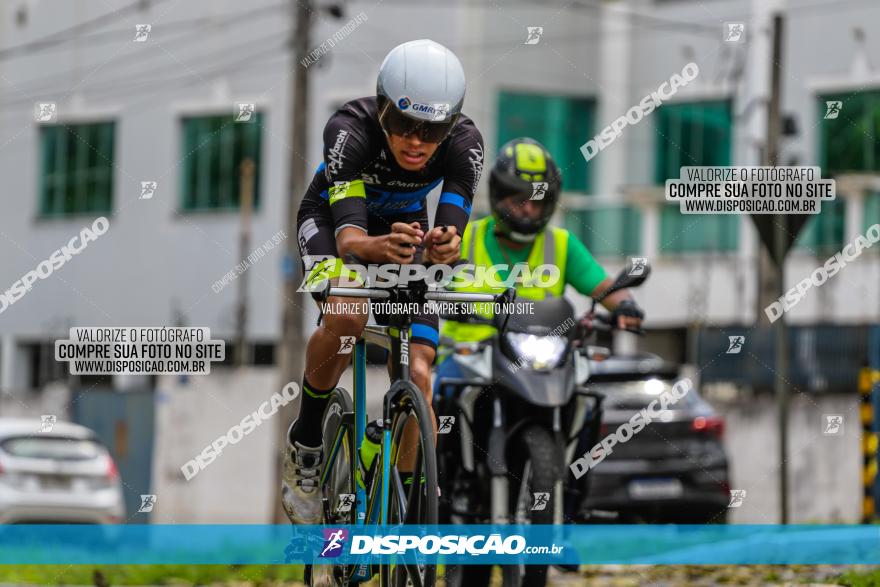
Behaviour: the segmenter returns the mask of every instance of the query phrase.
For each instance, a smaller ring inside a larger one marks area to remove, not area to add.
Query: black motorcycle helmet
[[[561,173],[551,155],[540,143],[530,138],[517,138],[503,145],[490,174],[489,187],[491,208],[496,220],[497,231],[511,239],[520,242],[532,242],[545,227],[554,213],[561,190]],[[511,206],[521,205],[528,199],[542,202],[542,210],[539,218],[523,219],[510,214]]]

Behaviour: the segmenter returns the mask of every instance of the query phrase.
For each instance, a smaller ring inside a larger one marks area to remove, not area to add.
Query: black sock
[[[300,410],[296,421],[290,432],[290,442],[296,441],[307,447],[316,447],[321,446],[323,433],[321,427],[321,422],[332,388],[327,390],[319,390],[312,385],[303,377],[303,392],[301,396]]]

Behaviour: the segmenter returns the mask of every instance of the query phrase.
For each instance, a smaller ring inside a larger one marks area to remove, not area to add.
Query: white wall
[[[266,523],[271,521],[275,456],[278,423],[276,419],[267,420],[236,444],[226,447],[216,459],[189,481],[185,480],[179,468],[256,409],[279,389],[277,372],[273,369],[217,370],[209,376],[189,378],[185,386],[174,376],[161,377],[156,396],[156,417],[152,492],[158,496],[153,523]]]
[[[278,391],[279,372],[271,368],[246,368],[242,370],[215,368],[210,375],[189,378],[185,385],[173,376],[161,376],[156,394],[156,418],[152,490],[161,506],[156,508],[152,519],[153,523],[271,523],[274,505],[276,473],[274,469],[278,425],[287,427],[291,422],[279,422],[277,416],[265,421],[235,445],[226,447],[216,459],[189,481],[183,477],[180,467],[262,404]],[[373,418],[380,415],[382,397],[388,388],[388,376],[383,367],[369,366],[367,376],[367,412]],[[340,386],[351,390],[352,373],[350,369],[342,376]]]
[[[845,396],[817,396],[798,394],[791,398],[789,426],[789,519],[791,523],[860,523],[862,510],[862,461],[858,398],[856,394]],[[746,489],[746,497],[741,507],[730,509],[730,521],[734,523],[765,524],[779,524],[779,442],[776,403],[771,397],[744,398],[735,404],[713,403],[726,420],[725,444],[730,462],[731,489]],[[844,415],[844,430],[841,436],[822,435],[823,414]]]

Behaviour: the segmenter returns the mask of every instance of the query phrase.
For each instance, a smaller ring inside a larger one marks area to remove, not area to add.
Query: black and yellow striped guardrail
[[[880,370],[864,368],[860,371],[859,380],[860,408],[860,415],[862,431],[862,452],[863,464],[862,471],[863,493],[863,522],[868,523],[874,519],[876,511],[874,490],[878,467],[878,434],[874,426],[874,414],[873,391],[875,386],[880,386]]]

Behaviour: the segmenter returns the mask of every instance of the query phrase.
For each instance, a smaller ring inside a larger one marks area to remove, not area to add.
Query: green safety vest
[[[566,285],[565,272],[569,233],[566,229],[548,227],[538,235],[533,244],[526,262],[532,273],[541,265],[556,265],[560,271],[559,280],[552,286],[517,283],[515,287],[518,300],[538,301],[550,297],[562,296]],[[490,217],[467,224],[461,243],[462,258],[479,267],[491,267],[493,263],[485,246]],[[493,326],[485,324],[472,324],[448,320],[441,327],[441,336],[460,342],[477,342],[494,336],[496,330]],[[488,278],[480,288],[472,285],[455,287],[453,281],[452,287],[457,291],[495,293],[503,293],[503,288],[487,286]],[[487,318],[492,318],[492,312],[479,311],[474,313]],[[500,281],[496,271],[491,271],[490,274]]]

